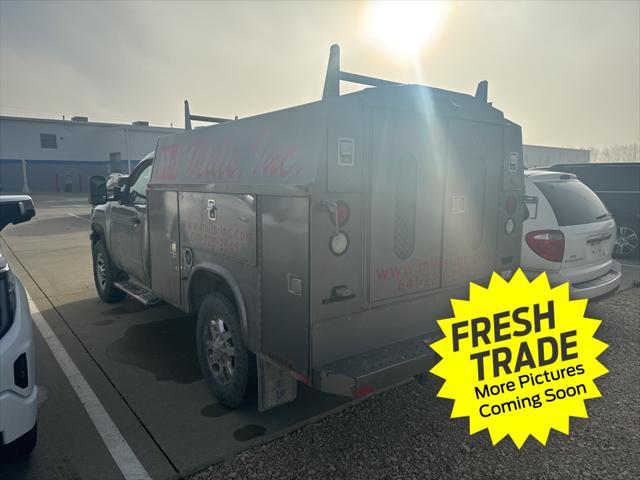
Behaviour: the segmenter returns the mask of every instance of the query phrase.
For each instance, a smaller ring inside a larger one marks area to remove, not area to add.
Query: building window
[[[41,148],[56,149],[57,147],[57,138],[56,134],[40,134]]]
[[[109,160],[110,172],[113,173],[124,173],[122,168],[121,157],[121,152],[111,152],[109,155]]]

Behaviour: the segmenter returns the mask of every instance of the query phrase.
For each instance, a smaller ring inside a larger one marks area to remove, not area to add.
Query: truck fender
[[[93,243],[97,242],[101,237],[105,242],[109,246],[108,230],[107,221],[107,212],[105,212],[106,206],[100,206],[93,209],[91,213],[90,224],[91,222],[91,233],[90,237]]]
[[[92,223],[91,228],[90,238],[92,242],[92,245],[99,241],[101,238],[105,240],[105,242],[107,241],[104,230],[103,226],[97,223]]]
[[[222,266],[215,264],[206,262],[198,265],[193,269],[189,277],[187,287],[189,312],[193,311],[194,307],[191,300],[192,290],[192,280],[199,274],[207,274],[225,283],[233,297],[232,299],[237,307],[240,318],[243,337],[248,339],[248,324],[245,303],[239,285],[230,272]]]

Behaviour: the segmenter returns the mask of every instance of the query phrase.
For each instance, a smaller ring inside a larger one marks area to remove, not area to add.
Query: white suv
[[[552,285],[570,282],[570,298],[596,298],[613,292],[619,287],[621,276],[621,265],[611,258],[616,238],[616,225],[611,215],[598,197],[572,174],[546,171],[525,171],[525,202],[526,206],[521,258],[522,269],[530,279],[545,270]]]
[[[0,252],[0,458],[6,455],[11,457],[29,454],[35,446],[37,437],[37,399],[38,391],[35,381],[35,357],[32,321],[25,290],[11,270],[7,261]],[[32,200],[27,196],[0,196],[0,230],[10,223],[20,223],[28,220],[36,214]]]

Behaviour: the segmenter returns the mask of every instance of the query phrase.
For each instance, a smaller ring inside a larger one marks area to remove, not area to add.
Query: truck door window
[[[399,158],[396,170],[395,187],[394,241],[394,254],[399,258],[403,260],[408,258],[413,254],[415,243],[416,204],[418,173],[418,167],[416,158],[410,154],[404,154]]]
[[[140,174],[131,186],[129,190],[129,197],[131,202],[135,205],[146,205],[147,201],[147,186],[150,180],[151,174],[151,164],[150,164],[142,170]]]

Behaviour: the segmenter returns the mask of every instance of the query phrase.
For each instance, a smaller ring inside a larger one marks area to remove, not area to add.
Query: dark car
[[[549,170],[565,172],[574,174],[597,194],[615,218],[617,225],[617,239],[614,249],[614,256],[621,258],[637,257],[640,252],[640,163],[594,163],[590,164],[562,164],[551,166]]]

